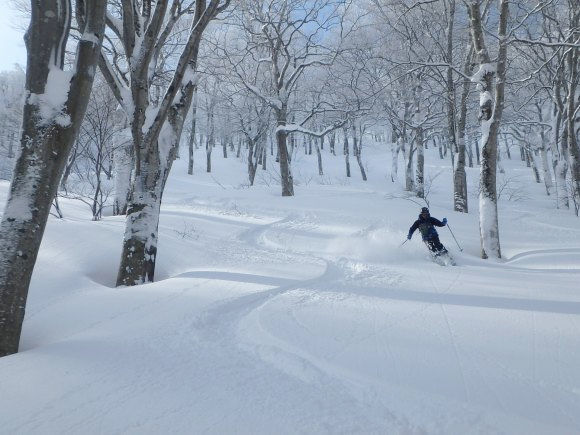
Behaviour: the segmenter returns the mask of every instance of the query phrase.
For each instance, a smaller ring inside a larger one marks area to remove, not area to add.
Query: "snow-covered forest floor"
[[[367,141],[362,155],[368,166],[369,182],[362,182],[354,158],[351,162],[353,178],[344,178],[344,156],[332,157],[324,150],[325,177],[317,176],[316,157],[298,153],[293,162],[297,196],[282,199],[272,156],[268,173],[259,170],[254,187],[248,188],[245,164],[233,156],[224,160],[218,147],[213,154],[213,174],[204,173],[205,150],[197,150],[195,176],[186,175],[186,158],[176,161],[163,201],[156,283],[128,288],[113,288],[121,249],[124,218],[110,216],[93,223],[88,206],[71,200],[60,200],[65,219],[50,218],[32,281],[20,353],[0,359],[0,432],[8,434],[221,433],[579,433],[580,423],[580,221],[571,212],[557,210],[520,160],[502,161],[511,177],[500,198],[500,231],[504,261],[480,261],[476,191],[478,169],[468,169],[471,212],[467,215],[452,212],[451,162],[439,160],[436,150],[427,150],[427,178],[433,178],[429,199],[432,216],[446,217],[465,251],[459,252],[447,228],[439,229],[440,237],[456,259],[458,267],[441,267],[430,260],[417,232],[412,241],[400,247],[421,206],[403,198],[402,182],[390,183],[391,158],[386,145]],[[9,183],[0,183],[0,199],[4,204]]]

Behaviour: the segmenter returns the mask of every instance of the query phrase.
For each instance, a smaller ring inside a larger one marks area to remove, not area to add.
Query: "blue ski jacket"
[[[425,218],[424,219],[420,214],[419,217],[414,223],[411,227],[409,231],[409,238],[413,235],[414,231],[418,229],[421,232],[422,238],[425,241],[438,237],[438,234],[434,226],[442,227],[446,225],[442,223],[442,222],[435,218],[430,216],[430,215]]]

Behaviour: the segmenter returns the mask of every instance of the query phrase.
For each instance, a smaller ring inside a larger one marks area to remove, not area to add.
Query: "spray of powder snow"
[[[402,244],[406,239],[407,232],[402,232],[400,228],[395,229],[391,223],[382,221],[373,224],[349,236],[341,237],[336,239],[328,245],[328,253],[338,257],[344,257],[362,261],[378,263],[401,264],[427,260],[426,251],[420,237],[416,235],[412,240]]]

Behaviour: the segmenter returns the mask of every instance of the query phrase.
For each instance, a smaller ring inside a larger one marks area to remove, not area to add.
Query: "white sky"
[[[26,27],[27,23],[23,23],[21,18],[13,10],[7,0],[0,0],[0,71],[5,70],[12,70],[15,63],[25,66],[26,62],[26,51],[23,39],[24,34],[24,30],[20,30],[16,27]]]

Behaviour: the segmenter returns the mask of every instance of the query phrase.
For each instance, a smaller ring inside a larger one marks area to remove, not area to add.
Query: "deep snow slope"
[[[259,171],[256,187],[247,187],[244,162],[214,153],[214,174],[203,173],[203,150],[199,150],[195,176],[186,176],[186,161],[177,161],[166,192],[161,216],[157,282],[130,288],[113,289],[123,230],[123,219],[115,216],[92,222],[86,205],[63,201],[65,220],[50,219],[31,287],[20,354],[0,359],[0,434],[313,433],[516,433],[560,434],[580,433],[580,221],[570,212],[555,209],[520,161],[504,161],[510,177],[502,192],[500,219],[504,261],[480,261],[475,193],[478,169],[469,169],[471,214],[452,213],[450,164],[429,149],[427,178],[432,180],[429,199],[433,216],[446,217],[465,250],[460,253],[446,227],[439,232],[458,262],[458,267],[442,267],[431,262],[417,233],[411,242],[400,246],[421,205],[405,199],[400,182],[390,182],[390,155],[385,144],[367,143],[364,152],[370,181],[362,182],[354,160],[352,179],[343,177],[343,157],[324,154],[326,176],[318,177],[315,156],[295,155],[296,197],[281,198],[272,157],[269,172]],[[0,200],[5,201],[8,184],[1,183]]]

